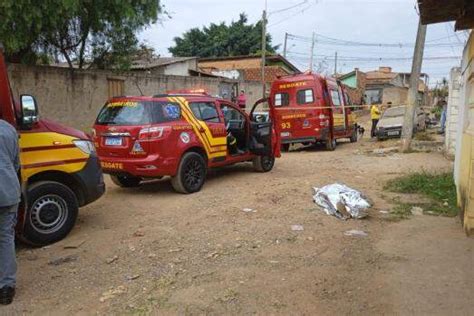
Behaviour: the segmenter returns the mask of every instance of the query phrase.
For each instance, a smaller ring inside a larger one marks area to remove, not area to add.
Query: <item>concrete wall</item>
[[[343,84],[344,84],[351,88],[355,89],[357,86],[357,77],[355,72],[352,76],[345,78],[341,80]]]
[[[197,70],[197,59],[191,59],[186,61],[170,64],[164,67],[164,71],[163,74],[166,75],[187,76],[189,76],[189,70]]]
[[[471,234],[474,230],[474,33],[471,32],[469,40],[465,47],[463,57],[461,69],[461,75],[460,104],[457,124],[456,147],[455,165],[454,176],[457,189],[458,203],[462,211],[462,216],[464,228],[467,234]]]
[[[390,86],[383,89],[383,105],[387,105],[390,101],[393,106],[400,105],[405,105],[407,101],[408,89],[406,88],[398,87],[394,86]]]
[[[445,134],[445,148],[446,154],[450,157],[454,157],[455,153],[456,143],[456,137],[458,118],[460,99],[460,90],[461,68],[457,67],[452,69],[451,68],[450,77],[449,90],[449,94],[447,108],[447,114]]]
[[[111,82],[118,83],[122,86],[124,95],[152,95],[166,92],[167,90],[203,88],[213,95],[218,95],[224,85],[238,85],[238,89],[245,89],[248,100],[248,107],[261,97],[261,85],[257,82],[242,82],[212,78],[158,75],[139,73],[130,73],[118,74],[108,71],[83,71],[76,70],[73,77],[68,69],[54,67],[30,66],[15,64],[9,64],[9,74],[13,93],[16,98],[21,94],[31,94],[35,96],[40,109],[40,115],[79,129],[88,131],[93,124],[98,112],[109,97],[109,93]]]

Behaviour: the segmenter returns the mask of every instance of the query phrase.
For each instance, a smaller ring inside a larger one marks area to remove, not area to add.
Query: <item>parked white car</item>
[[[377,126],[376,136],[380,140],[390,138],[396,138],[401,137],[402,130],[405,111],[406,107],[404,106],[397,106],[395,107],[391,107],[385,110]],[[424,112],[420,109],[416,109],[414,121],[414,132],[420,131],[424,131],[426,128],[425,116]]]

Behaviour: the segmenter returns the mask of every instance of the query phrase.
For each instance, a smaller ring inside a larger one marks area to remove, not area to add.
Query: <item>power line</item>
[[[291,10],[298,7],[303,5],[307,3],[310,0],[305,0],[299,3],[286,8],[272,11],[270,11],[268,15],[270,16],[271,15],[280,13]]]
[[[414,43],[383,43],[365,42],[349,41],[341,39],[334,38],[322,35],[323,34],[316,34],[317,38],[317,42],[320,44],[324,44],[338,46],[353,46],[376,47],[395,47],[399,48],[408,47],[414,47]],[[311,42],[311,38],[292,34],[288,34],[289,38],[300,41],[305,42]],[[453,43],[436,43],[432,44],[426,44],[427,47],[449,47],[453,45]],[[461,42],[459,45],[463,45]]]
[[[339,56],[337,60],[344,61],[386,61],[407,60],[411,60],[413,57],[371,57],[351,56]],[[424,60],[460,60],[462,56],[431,56],[429,57],[425,57]],[[311,57],[308,53],[292,52],[288,52],[289,55],[299,55]],[[315,57],[326,58],[328,59],[335,58],[331,55],[326,55],[316,54]]]

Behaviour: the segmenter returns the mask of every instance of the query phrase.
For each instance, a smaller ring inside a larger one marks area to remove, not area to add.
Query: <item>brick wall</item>
[[[282,68],[278,66],[266,66],[265,69],[265,80],[267,83],[271,83],[276,80],[279,76],[284,76],[289,74]],[[244,80],[255,81],[261,81],[261,69],[262,68],[259,67],[255,68],[243,69],[244,76]]]
[[[206,69],[207,68],[212,68],[221,70],[244,69],[253,68],[257,68],[261,66],[261,60],[259,56],[255,58],[236,59],[230,60],[204,61],[199,61],[198,67]]]

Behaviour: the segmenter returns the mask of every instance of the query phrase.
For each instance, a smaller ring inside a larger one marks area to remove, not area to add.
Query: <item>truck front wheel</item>
[[[20,238],[27,243],[32,245],[41,246],[56,242],[67,236],[74,226],[78,215],[78,202],[76,196],[73,191],[66,186],[60,183],[51,181],[42,181],[31,185],[27,193],[27,199],[28,203],[23,231]]]

